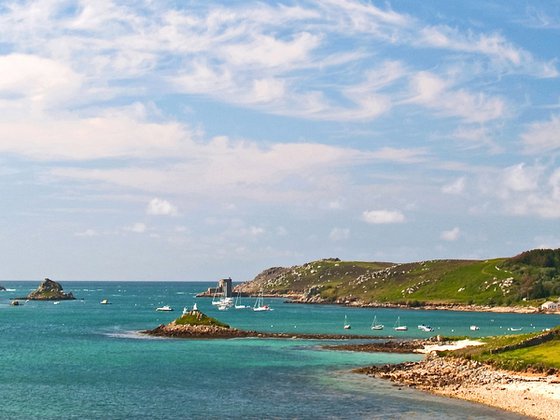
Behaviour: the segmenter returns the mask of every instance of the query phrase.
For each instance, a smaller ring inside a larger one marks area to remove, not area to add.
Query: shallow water
[[[351,333],[381,336],[395,333],[390,326],[398,316],[409,325],[409,331],[398,336],[428,336],[415,327],[421,323],[433,325],[438,334],[487,335],[507,332],[510,327],[523,327],[524,331],[544,329],[559,324],[560,317],[552,315],[491,314],[438,311],[373,310],[320,305],[285,304],[281,299],[268,300],[274,311],[257,313],[250,310],[217,311],[209,300],[193,296],[213,284],[205,283],[172,283],[64,282],[65,291],[72,291],[80,300],[59,302],[28,302],[19,307],[10,307],[8,297],[23,296],[37,286],[38,282],[3,282],[12,291],[0,293],[0,380],[2,384],[1,417],[54,419],[59,418],[339,418],[462,418],[512,419],[521,417],[473,404],[434,396],[410,389],[400,389],[385,382],[350,373],[353,367],[418,359],[415,355],[353,353],[323,350],[317,340],[248,339],[220,340],[183,340],[150,338],[136,333],[170,321],[178,316],[183,307],[197,302],[199,309],[238,328],[272,331],[318,333],[344,333],[342,326],[346,314],[352,324]],[[368,328],[374,315],[387,325],[385,331],[373,332]],[[168,313],[155,312],[155,307],[169,303],[176,311]],[[481,327],[476,334],[467,329],[473,322]],[[104,298],[110,299],[111,305],[98,304]],[[243,299],[245,304],[252,304],[251,299]]]

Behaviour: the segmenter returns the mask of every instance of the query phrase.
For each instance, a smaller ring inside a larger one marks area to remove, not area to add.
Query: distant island
[[[41,283],[37,289],[27,295],[26,299],[31,300],[71,300],[76,299],[71,292],[67,293],[64,292],[62,287],[59,283],[48,278],[45,278]]]
[[[524,252],[511,258],[497,258],[486,260],[435,260],[407,263],[342,261],[337,258],[329,258],[291,267],[275,267],[264,270],[252,280],[236,286],[233,293],[243,295],[257,295],[263,293],[269,296],[284,297],[298,303],[330,303],[357,306],[393,307],[397,306],[415,308],[471,310],[507,310],[523,312],[535,312],[541,310],[541,305],[547,300],[557,301],[560,294],[560,249],[537,249]],[[560,303],[555,306],[560,309]]]

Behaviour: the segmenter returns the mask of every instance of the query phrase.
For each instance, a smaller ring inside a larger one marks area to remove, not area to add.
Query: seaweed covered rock
[[[27,299],[32,300],[71,300],[76,299],[71,292],[67,293],[63,292],[62,286],[57,282],[47,278],[44,279],[44,280],[35,291],[31,292],[27,297]]]

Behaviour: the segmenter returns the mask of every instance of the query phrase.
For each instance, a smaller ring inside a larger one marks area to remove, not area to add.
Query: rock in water
[[[0,286],[0,291],[4,291],[7,289],[1,285]]]
[[[44,280],[35,291],[31,292],[27,297],[27,299],[32,300],[71,300],[75,298],[71,292],[64,294],[62,286],[58,282],[45,278]]]

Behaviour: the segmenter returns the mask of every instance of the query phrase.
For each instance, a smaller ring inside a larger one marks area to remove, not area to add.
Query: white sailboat
[[[383,330],[384,326],[384,325],[377,322],[376,316],[375,315],[373,321],[371,325],[371,330]]]
[[[263,292],[261,292],[261,295],[257,297],[257,299],[253,307],[253,311],[259,312],[264,311],[270,311],[271,309],[269,306],[264,304],[264,299]]]
[[[248,306],[240,304],[239,299],[240,301],[240,294],[239,292],[236,298],[235,305],[234,304],[235,309],[244,309],[248,308]]]
[[[345,314],[345,319],[343,328],[346,329],[351,329],[351,326],[347,319],[347,317]]]
[[[396,331],[407,331],[408,329],[408,327],[406,326],[401,326],[400,323],[400,317],[399,315],[395,324],[394,329]]]
[[[220,305],[221,301],[221,297],[220,299],[218,296],[217,288],[216,287],[214,294],[213,293],[213,298],[211,303],[215,306]]]

